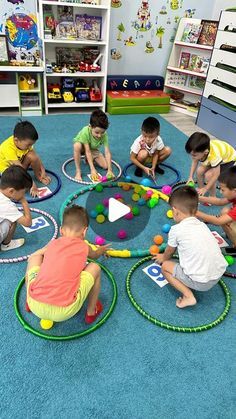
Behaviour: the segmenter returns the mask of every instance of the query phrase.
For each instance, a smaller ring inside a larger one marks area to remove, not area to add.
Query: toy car
[[[74,100],[74,96],[71,91],[67,90],[63,91],[62,95],[64,102],[69,103],[73,102]]]
[[[59,85],[49,85],[48,88],[48,100],[51,101],[61,101],[62,97]]]
[[[101,92],[99,88],[91,87],[90,90],[89,95],[90,93],[90,101],[93,102],[98,102],[102,101],[102,97]]]
[[[53,73],[53,69],[52,64],[46,64],[46,73]]]
[[[66,77],[62,79],[62,88],[65,89],[72,91],[73,91],[75,86],[75,82],[73,78],[70,78]]]
[[[84,72],[96,72],[101,71],[101,69],[100,65],[96,64],[89,64],[82,61],[81,63],[80,61],[79,67],[79,71]]]
[[[77,87],[75,90],[75,100],[76,102],[80,102],[89,101],[90,97],[89,96],[89,88],[87,87],[80,87],[82,88]]]

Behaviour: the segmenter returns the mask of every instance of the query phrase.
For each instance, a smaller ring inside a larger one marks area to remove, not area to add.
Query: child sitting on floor
[[[22,246],[25,243],[23,238],[12,240],[17,224],[17,223],[27,227],[31,226],[32,220],[30,210],[27,202],[25,198],[25,192],[32,187],[32,180],[30,176],[22,167],[13,165],[4,171],[0,180],[0,239],[1,251],[5,251],[15,249]],[[20,202],[23,208],[23,213],[17,209],[16,203],[11,201]]]
[[[197,219],[196,215],[198,204],[198,195],[195,189],[187,185],[176,190],[171,194],[169,202],[173,212],[173,217],[177,224],[171,227],[168,238],[168,244],[165,252],[154,257],[155,260],[162,265],[162,270],[163,274],[169,283],[183,295],[176,300],[176,306],[179,308],[195,305],[197,301],[191,289],[202,291],[206,291],[212,288],[220,279],[226,269],[227,263],[223,256],[215,238],[205,224]],[[170,260],[177,249],[179,256],[179,263]]]
[[[76,172],[75,177],[78,181],[82,181],[81,166],[80,168],[81,160],[81,155],[85,154],[85,156],[90,167],[92,181],[99,181],[99,176],[94,166],[94,162],[103,169],[107,170],[106,177],[114,177],[112,170],[111,154],[108,142],[108,136],[106,132],[109,125],[108,119],[106,115],[102,110],[96,110],[92,112],[90,119],[90,124],[86,126],[78,133],[74,139],[74,159],[76,168]],[[105,156],[99,151],[100,146],[104,146]]]
[[[141,129],[141,134],[133,143],[131,147],[130,156],[131,161],[137,166],[135,171],[135,175],[139,177],[143,177],[143,171],[149,176],[155,177],[155,172],[160,174],[164,174],[164,170],[157,165],[162,162],[168,158],[172,152],[170,147],[165,146],[160,135],[160,124],[158,120],[154,117],[148,117],[143,121]],[[146,164],[151,164],[151,168],[146,166]]]
[[[222,172],[235,164],[236,160],[236,150],[231,145],[226,142],[218,140],[210,140],[208,135],[200,132],[196,132],[191,135],[186,144],[185,147],[186,152],[190,154],[192,158],[192,162],[188,182],[193,181],[194,174],[197,170],[198,191],[199,195],[204,195],[208,192],[210,196],[216,196],[216,183],[219,176]],[[204,186],[204,180],[208,183]]]
[[[46,174],[45,169],[39,157],[34,150],[33,146],[38,139],[38,134],[34,126],[30,122],[26,121],[22,121],[17,123],[14,129],[13,135],[1,143],[0,148],[0,173],[3,173],[9,166],[13,164],[18,165],[22,167],[27,170],[31,166],[37,179],[42,183],[46,185],[50,183],[51,179]],[[34,182],[30,192],[32,196],[38,196],[38,189]]]
[[[219,177],[220,188],[223,196],[223,198],[211,197],[200,197],[200,202],[205,203],[222,206],[225,205],[232,204],[232,208],[226,207],[223,208],[219,217],[212,215],[206,214],[200,211],[197,212],[197,216],[205,222],[208,222],[212,224],[222,226],[222,227],[226,234],[232,242],[234,247],[236,248],[236,165],[227,170],[222,173]]]
[[[60,231],[62,237],[52,241],[45,247],[35,252],[29,259],[26,275],[27,289],[27,301],[29,309],[38,317],[42,319],[58,322],[64,321],[72,317],[80,310],[88,296],[88,305],[85,320],[88,324],[94,322],[103,309],[102,303],[98,300],[100,289],[100,277],[101,269],[97,264],[93,263],[86,264],[87,258],[96,259],[107,252],[108,245],[101,246],[95,251],[84,241],[89,223],[88,215],[85,209],[79,206],[75,205],[66,209],[63,216],[63,221]]]

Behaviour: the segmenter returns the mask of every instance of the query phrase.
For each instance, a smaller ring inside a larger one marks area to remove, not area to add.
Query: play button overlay
[[[122,203],[116,199],[115,198],[111,198],[109,199],[108,212],[108,219],[110,222],[114,222],[121,218],[129,213],[130,213],[130,207]]]
[[[88,193],[86,203],[86,209],[89,215],[89,229],[87,237],[89,241],[94,242],[97,236],[101,236],[105,239],[107,243],[117,244],[117,248],[136,248],[138,247],[143,248],[145,237],[142,237],[142,232],[147,228],[151,213],[157,214],[158,209],[149,209],[143,198],[141,206],[137,201],[133,201],[134,189],[130,189],[129,191],[124,190],[120,187],[116,186],[114,187],[104,187],[100,193],[95,190],[92,190]],[[132,242],[132,239],[136,239],[138,236],[138,241]],[[131,241],[128,245],[124,243],[127,241]]]

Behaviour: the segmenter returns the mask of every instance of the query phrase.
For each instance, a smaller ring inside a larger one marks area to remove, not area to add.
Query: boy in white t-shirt
[[[172,151],[170,147],[165,146],[160,135],[160,124],[158,120],[154,117],[147,117],[143,122],[141,129],[141,134],[134,142],[131,147],[130,156],[131,161],[137,166],[135,172],[135,176],[142,177],[144,171],[148,175],[154,177],[155,173],[164,174],[164,170],[157,165],[167,159],[170,155]],[[146,164],[151,164],[151,167],[147,167]]]
[[[180,308],[195,305],[197,301],[191,289],[202,291],[206,291],[212,288],[220,279],[227,267],[227,263],[221,252],[220,248],[216,240],[206,225],[195,217],[198,206],[198,194],[195,189],[188,186],[183,186],[172,193],[169,202],[173,212],[173,217],[177,224],[172,227],[169,233],[168,240],[168,245],[164,253],[158,255],[154,258],[158,263],[162,264],[162,270],[163,274],[169,283],[176,289],[182,293],[182,297],[179,297],[176,301],[176,306]],[[179,263],[170,260],[177,248],[179,257]]]
[[[32,223],[32,219],[29,207],[25,197],[25,192],[32,187],[32,179],[25,169],[17,165],[12,165],[4,171],[1,177],[0,190],[0,245],[1,251],[11,250],[19,247],[24,244],[24,238],[12,240],[17,224],[17,223],[29,227]],[[16,203],[11,201],[20,202],[23,208],[23,212],[18,210]]]

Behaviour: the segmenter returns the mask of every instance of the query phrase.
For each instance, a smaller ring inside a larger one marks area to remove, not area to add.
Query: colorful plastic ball
[[[96,210],[98,214],[102,214],[104,210],[104,208],[105,208],[103,204],[97,204],[95,208],[95,210]]]
[[[162,231],[165,233],[169,233],[170,229],[171,229],[171,225],[167,224],[164,224],[162,227]]]
[[[143,180],[142,178],[141,185],[142,185],[146,187],[151,187],[152,185],[152,183],[150,179],[146,178],[144,178]]]
[[[105,208],[103,212],[103,214],[105,217],[108,216],[109,211],[108,208]]]
[[[147,190],[146,194],[149,198],[152,197],[153,193],[153,191],[151,190]]]
[[[41,319],[40,321],[40,325],[42,329],[47,330],[51,329],[53,326],[53,321],[49,320]]]
[[[147,206],[150,208],[154,208],[157,204],[155,200],[151,198],[147,203]]]
[[[104,237],[100,236],[97,236],[95,239],[95,244],[101,246],[103,246],[104,245],[106,241]]]
[[[116,193],[114,196],[115,199],[119,199],[123,197],[122,196],[120,193]]]
[[[140,198],[139,194],[135,193],[132,195],[132,200],[135,202],[137,202]]]
[[[152,201],[152,205],[155,207],[158,203],[159,201],[159,197],[156,197],[152,196],[150,200],[151,203]]]
[[[229,255],[225,255],[225,257],[224,255],[225,259],[230,267],[232,265],[235,263],[235,260],[233,256]]]
[[[168,218],[171,218],[169,219],[173,218],[173,211],[172,210],[168,210],[166,214]]]
[[[133,218],[134,216],[132,212],[130,212],[123,217],[128,220],[134,219]]]
[[[111,180],[113,177],[113,176],[109,174],[105,177],[107,177],[107,180]]]
[[[154,236],[153,240],[156,245],[161,245],[162,244],[164,240],[162,236],[161,235],[157,235],[155,236]]]
[[[168,244],[163,242],[160,246],[159,249],[161,254],[162,253],[165,251],[165,250],[167,246],[167,245]]]
[[[144,196],[143,194],[143,199],[145,199],[145,201],[151,200],[150,199],[150,198],[146,193]]]
[[[103,205],[107,208],[109,205],[109,198],[104,198],[102,202],[103,202]]]
[[[119,230],[117,234],[117,237],[120,239],[124,239],[128,236],[127,235],[126,231],[122,229],[123,230]]]
[[[122,187],[123,190],[125,191],[129,191],[130,189],[130,185],[128,184],[124,184]]]
[[[138,194],[140,193],[141,189],[142,189],[140,185],[136,185],[134,188],[134,192]]]
[[[155,245],[152,245],[149,249],[149,251],[151,255],[155,255],[159,253],[160,251],[159,247]]]
[[[137,216],[141,213],[140,212],[139,208],[134,206],[132,209],[132,214],[135,216]]]
[[[95,188],[95,191],[98,192],[102,192],[103,190],[103,186],[101,184],[97,184]]]
[[[131,178],[128,174],[125,178],[127,182],[131,182],[132,179]]]
[[[140,198],[137,203],[139,206],[142,206],[146,204],[146,202],[144,198]]]
[[[105,221],[105,216],[103,214],[99,214],[96,218],[96,221],[100,224],[104,223]]]
[[[140,197],[142,197],[146,194],[146,190],[143,188],[142,187],[139,193]]]
[[[102,182],[104,183],[107,182],[108,178],[107,180],[107,176],[102,176],[101,181]]]
[[[89,214],[91,218],[95,219],[96,218],[98,214],[96,210],[91,210]]]
[[[170,195],[172,191],[172,187],[168,185],[164,185],[161,190],[164,194],[169,195]]]

